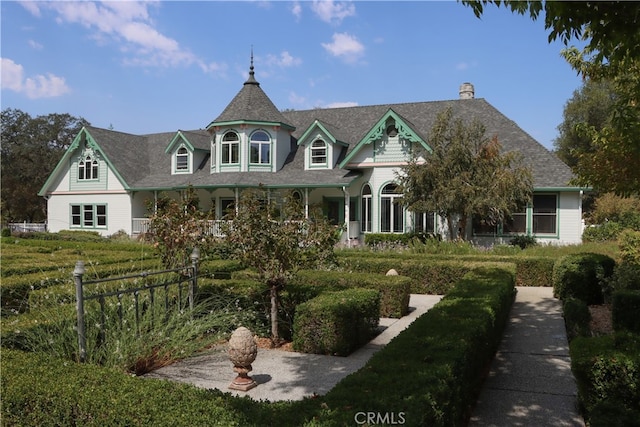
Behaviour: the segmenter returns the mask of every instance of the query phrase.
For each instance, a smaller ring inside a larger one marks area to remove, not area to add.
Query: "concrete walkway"
[[[504,336],[480,395],[469,426],[585,426],[577,408],[576,386],[570,367],[568,346],[560,301],[553,297],[551,288],[519,287]],[[274,349],[260,349],[250,374],[259,385],[247,392],[229,390],[228,386],[235,376],[224,346],[216,348],[200,356],[181,361],[146,375],[148,377],[190,383],[202,388],[213,388],[258,400],[276,401],[287,400],[300,400],[307,396],[326,394],[343,378],[364,366],[372,355],[440,300],[440,296],[412,295],[410,302],[411,312],[401,319],[381,319],[382,333],[367,345],[347,357],[339,357],[297,353]]]
[[[509,322],[488,377],[485,381],[469,426],[584,426],[584,422],[577,409],[577,390],[572,372],[567,339],[560,301],[554,298],[550,287],[518,287],[516,299],[512,309]]]

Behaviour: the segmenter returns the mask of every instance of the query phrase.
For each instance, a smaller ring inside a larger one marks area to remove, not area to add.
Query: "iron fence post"
[[[198,263],[200,256],[200,251],[198,247],[194,247],[191,256],[192,266],[193,272],[193,276],[190,282],[189,289],[189,298],[190,310],[194,311],[193,310],[194,306],[194,301],[197,290]]]
[[[77,323],[79,354],[80,362],[85,362],[86,356],[86,345],[84,311],[83,280],[83,274],[85,273],[84,262],[82,261],[77,261],[73,273],[76,291],[76,297]]]

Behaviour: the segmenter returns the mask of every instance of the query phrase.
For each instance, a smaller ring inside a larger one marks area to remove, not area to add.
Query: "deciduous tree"
[[[506,219],[514,212],[521,210],[532,197],[532,179],[530,169],[521,165],[521,156],[515,152],[503,153],[497,137],[486,138],[484,126],[476,120],[466,124],[461,118],[454,118],[451,109],[447,109],[439,114],[429,136],[428,144],[433,152],[421,150],[414,152],[412,158],[397,176],[403,192],[403,203],[413,212],[434,212],[447,219],[451,239],[465,238],[467,221],[476,214],[490,224],[496,224]]]
[[[229,213],[228,217],[232,220],[223,227],[226,238],[235,256],[248,266],[253,267],[270,290],[271,308],[271,332],[274,343],[279,344],[278,316],[279,292],[285,285],[290,277],[300,268],[315,268],[332,262],[334,255],[333,249],[339,238],[338,229],[319,213],[305,219],[303,208],[298,200],[290,194],[285,196],[283,205],[279,207],[267,189],[246,189],[242,192],[236,209]]]
[[[37,194],[56,165],[81,128],[90,124],[85,119],[72,116],[68,114],[51,114],[34,117],[20,110],[8,108],[1,112],[1,145],[2,161],[1,169],[2,179],[1,200],[2,218],[6,221],[43,221],[46,217],[46,201]]]

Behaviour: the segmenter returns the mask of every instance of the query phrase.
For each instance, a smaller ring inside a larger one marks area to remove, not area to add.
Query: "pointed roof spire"
[[[255,79],[254,73],[253,56],[253,46],[251,46],[251,51],[250,68],[248,80],[243,84],[246,85],[250,84],[259,86],[259,82]]]

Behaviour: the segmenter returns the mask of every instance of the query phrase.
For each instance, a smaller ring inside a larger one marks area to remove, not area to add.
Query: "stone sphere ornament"
[[[244,327],[238,327],[232,334],[228,344],[228,356],[234,366],[233,370],[238,374],[228,388],[243,391],[247,391],[257,386],[257,384],[248,374],[252,369],[251,365],[257,356],[257,346],[252,332],[248,329]]]

